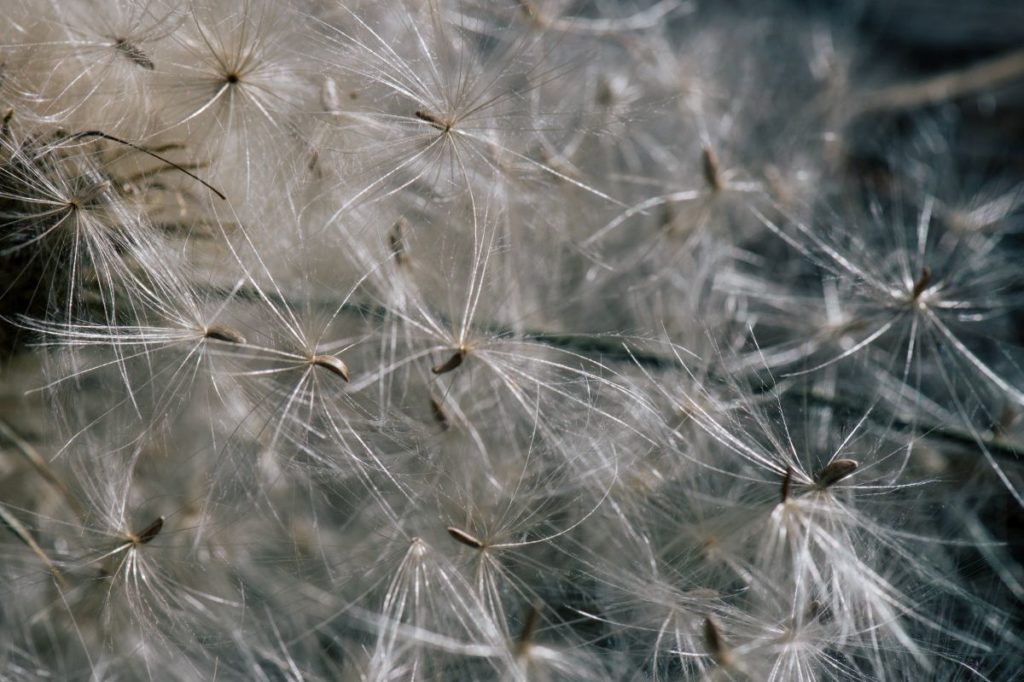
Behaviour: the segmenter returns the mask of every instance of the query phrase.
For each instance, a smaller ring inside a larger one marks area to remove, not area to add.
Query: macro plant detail
[[[938,2],[605,0],[8,0],[0,24],[0,609],[0,680],[565,680],[1017,680],[1024,665],[1024,544],[1024,303],[1020,97],[1024,79],[1020,9],[995,0],[986,14]]]

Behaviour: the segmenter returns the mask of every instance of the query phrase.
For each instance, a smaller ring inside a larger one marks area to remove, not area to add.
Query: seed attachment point
[[[312,365],[321,367],[342,378],[345,382],[349,382],[349,371],[346,364],[340,359],[331,355],[316,355],[309,361]]]
[[[817,472],[814,477],[815,483],[819,488],[824,489],[828,488],[852,474],[859,466],[857,462],[851,459],[836,459]]]

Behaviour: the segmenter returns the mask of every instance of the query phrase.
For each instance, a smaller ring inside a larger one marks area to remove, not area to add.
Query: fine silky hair
[[[995,0],[982,19],[954,3],[894,0],[912,19],[887,23],[882,2],[823,3],[787,0],[4,0],[0,28],[0,680],[655,681],[1016,680],[1024,667],[1024,415],[1024,186],[1020,108],[1024,53],[995,28],[1024,25],[1013,4]],[[955,24],[991,26],[950,52]]]

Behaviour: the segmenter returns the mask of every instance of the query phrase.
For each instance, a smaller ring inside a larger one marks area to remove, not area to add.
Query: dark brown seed
[[[164,516],[159,516],[144,529],[136,535],[137,539],[135,544],[146,544],[153,540],[160,532],[164,524]]]
[[[430,124],[434,127],[443,132],[448,132],[451,128],[451,123],[444,121],[433,115],[423,110],[418,110],[413,113],[417,118]]]
[[[408,259],[405,248],[405,234],[408,223],[404,218],[400,218],[393,226],[388,238],[389,247],[392,254],[398,264],[403,265],[407,263]]]
[[[787,465],[786,471],[781,486],[781,500],[784,504],[789,498],[793,471],[791,466]]]
[[[349,372],[347,367],[344,362],[335,356],[327,355],[317,355],[312,358],[311,364],[322,367],[342,378],[345,382],[349,382]]]
[[[709,186],[716,192],[721,190],[723,186],[719,171],[719,165],[717,157],[714,151],[710,147],[705,147],[702,151],[702,166],[704,177]]]
[[[448,430],[450,427],[450,421],[446,411],[441,403],[438,399],[431,397],[430,402],[432,413],[435,419],[444,430]]]
[[[154,70],[154,64],[148,56],[139,48],[123,39],[118,39],[115,43],[115,48],[131,61],[141,67],[148,70]]]
[[[448,527],[447,531],[452,538],[465,545],[474,549],[481,549],[485,546],[480,540],[466,532],[454,527]]]
[[[929,285],[931,278],[931,272],[928,267],[923,268],[919,277],[914,284],[912,292],[912,299],[916,301]]]
[[[436,375],[441,375],[457,369],[463,362],[465,355],[465,350],[459,349],[444,363],[433,367],[431,371]]]
[[[726,665],[728,650],[723,638],[717,625],[709,616],[704,621],[703,631],[706,649],[716,663],[720,665]]]
[[[804,618],[805,622],[812,622],[818,618],[822,609],[821,603],[817,599],[812,599],[808,604]]]
[[[852,474],[858,467],[858,463],[850,459],[836,459],[815,474],[815,482],[818,487],[824,489],[831,486]]]
[[[207,339],[228,342],[238,344],[246,344],[246,339],[240,333],[230,327],[219,325],[213,325],[206,328],[205,337]]]
[[[522,629],[516,642],[515,651],[515,656],[522,656],[526,653],[533,641],[538,625],[539,627],[542,605],[535,603],[530,605]]]

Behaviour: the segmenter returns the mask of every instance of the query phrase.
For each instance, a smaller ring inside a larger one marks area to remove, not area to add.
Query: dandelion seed
[[[787,465],[786,472],[783,478],[781,489],[781,502],[784,503],[789,499],[793,470],[791,466]]]
[[[447,531],[452,538],[465,545],[474,549],[482,549],[485,547],[484,543],[472,535],[455,527],[448,527]]]
[[[322,367],[342,378],[345,382],[349,382],[349,371],[345,363],[340,359],[334,356],[328,355],[316,355],[309,361],[313,365]]]
[[[10,123],[14,115],[14,108],[9,108],[4,115],[2,121],[0,121],[0,139],[8,140],[10,133]]]
[[[432,414],[443,430],[448,430],[450,427],[450,421],[447,412],[442,404],[438,399],[431,397],[430,399],[430,403]]]
[[[913,285],[912,294],[912,300],[916,302],[927,288],[931,279],[931,271],[928,267],[924,267],[919,277]]]
[[[139,48],[124,39],[117,39],[114,44],[115,49],[117,50],[129,60],[147,70],[154,70],[155,66],[151,59]]]
[[[728,665],[729,657],[728,648],[715,621],[710,617],[706,617],[703,626],[703,633],[705,646],[714,661],[719,665],[724,667]]]
[[[408,258],[405,247],[405,235],[407,228],[407,221],[403,218],[399,218],[393,226],[391,231],[388,236],[389,248],[396,262],[400,265],[404,265],[408,262]]]
[[[539,603],[532,603],[529,608],[522,628],[516,642],[514,651],[515,657],[523,657],[529,649],[534,639],[535,634],[540,622],[540,617],[543,606]]]
[[[416,117],[432,125],[432,126],[445,133],[450,132],[454,122],[443,120],[429,113],[422,110],[418,110],[413,113]]]
[[[851,459],[836,459],[815,474],[814,479],[817,486],[822,489],[826,489],[852,474],[858,467],[858,463]]]
[[[434,366],[431,371],[436,375],[441,375],[452,371],[456,369],[462,364],[466,354],[465,349],[459,349],[445,362],[442,364]]]
[[[165,520],[163,516],[158,516],[155,520],[150,523],[147,527],[140,532],[136,534],[131,538],[133,543],[139,545],[147,544],[155,538],[160,532],[163,527]]]
[[[235,330],[229,327],[221,325],[213,325],[206,328],[204,337],[207,339],[227,342],[237,344],[246,344],[246,339],[242,334]]]
[[[714,150],[709,147],[704,147],[702,151],[702,169],[705,180],[710,187],[716,192],[721,191],[724,187],[724,183],[721,176],[719,168],[719,162]]]

